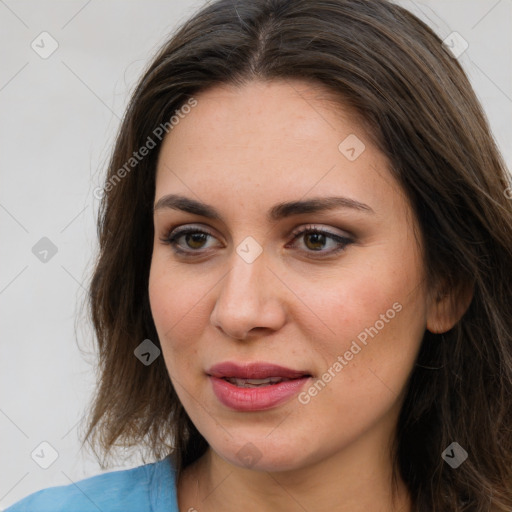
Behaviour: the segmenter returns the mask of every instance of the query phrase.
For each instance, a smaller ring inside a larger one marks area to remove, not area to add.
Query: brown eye
[[[321,250],[324,246],[327,240],[327,236],[323,233],[317,232],[309,232],[304,235],[305,244],[309,249],[314,250]]]
[[[208,236],[210,236],[205,233],[199,232],[190,233],[182,235],[185,239],[187,246],[194,249],[201,249],[204,244]]]
[[[190,253],[191,255],[196,252],[198,253],[203,249],[205,249],[209,238],[216,238],[211,234],[197,228],[187,227],[189,228],[180,229],[169,232],[168,235],[160,239],[165,245],[171,245],[176,252],[181,253]],[[179,240],[184,239],[183,242]]]
[[[309,226],[304,229],[294,232],[293,242],[302,238],[304,242],[305,252],[316,253],[320,256],[326,255],[327,256],[343,251],[348,245],[355,241],[351,238],[320,229],[313,226]],[[331,246],[331,250],[323,250],[330,245]]]

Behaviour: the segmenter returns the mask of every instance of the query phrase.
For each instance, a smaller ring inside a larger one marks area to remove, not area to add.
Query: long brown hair
[[[218,0],[198,11],[158,52],[133,93],[117,137],[100,206],[98,228],[100,250],[90,284],[89,307],[97,338],[99,363],[98,387],[91,408],[84,442],[107,456],[116,446],[145,448],[153,459],[172,454],[179,471],[202,455],[208,446],[186,414],[171,383],[162,356],[146,367],[133,353],[145,338],[160,346],[148,300],[148,282],[153,240],[153,208],[156,164],[161,138],[155,136],[155,128],[168,125],[173,114],[200,92],[219,83],[242,85],[250,80],[301,79],[324,85],[344,105],[350,107],[366,121],[380,150],[388,157],[393,173],[407,195],[421,227],[428,283],[443,281],[452,287],[473,286],[473,298],[466,312],[452,330],[440,335],[426,332],[408,384],[398,424],[393,458],[395,479],[400,475],[410,492],[416,512],[511,510],[512,498],[512,206],[505,194],[511,182],[481,107],[461,66],[431,29],[405,9],[384,0]],[[468,458],[455,470],[440,455],[454,441],[468,451]],[[133,153],[146,144],[149,136],[156,147],[134,164]]]

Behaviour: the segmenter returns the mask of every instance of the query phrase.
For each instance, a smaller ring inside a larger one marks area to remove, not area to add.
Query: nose
[[[279,330],[286,321],[286,312],[280,290],[284,293],[285,288],[268,265],[263,253],[253,263],[248,263],[234,251],[233,256],[233,263],[230,270],[220,281],[220,291],[210,318],[213,325],[227,336],[240,340],[245,340],[249,337],[260,336]]]

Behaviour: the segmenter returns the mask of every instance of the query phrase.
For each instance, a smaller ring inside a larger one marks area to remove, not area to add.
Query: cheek
[[[149,279],[149,299],[154,322],[160,341],[165,360],[170,371],[175,370],[182,372],[187,369],[195,359],[193,355],[197,352],[197,347],[192,340],[198,339],[202,324],[198,317],[205,300],[209,287],[200,287],[200,280],[189,281],[183,272],[179,272],[165,261],[155,257],[152,262]]]
[[[336,284],[332,283],[321,287],[323,293],[312,297],[308,304],[318,315],[322,322],[317,320],[316,324],[325,323],[329,328],[329,336],[316,336],[314,350],[317,355],[321,353],[323,367],[318,369],[320,373],[310,387],[298,398],[304,406],[303,411],[319,429],[335,437],[358,434],[369,425],[388,414],[394,407],[412,369],[422,338],[425,327],[424,299],[418,283],[422,281],[414,266],[401,266],[400,272],[395,271],[399,267],[383,263],[372,268],[340,276]],[[336,433],[329,427],[324,425],[326,410],[333,419]]]
[[[383,247],[375,248],[374,257],[366,259],[364,263],[349,265],[335,277],[327,279],[316,287],[322,293],[306,294],[310,282],[303,280],[303,290],[297,290],[297,294],[307,298],[306,304],[315,315],[317,325],[326,336],[320,338],[316,350],[323,352],[324,362],[329,366],[341,355],[347,354],[355,373],[357,367],[377,361],[382,368],[399,363],[406,373],[412,364],[423,335],[426,323],[426,301],[422,283],[421,266],[416,253],[409,247],[386,252]]]

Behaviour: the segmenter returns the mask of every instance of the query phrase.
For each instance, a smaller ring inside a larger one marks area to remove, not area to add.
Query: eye
[[[160,238],[162,243],[170,245],[178,253],[186,253],[197,252],[201,249],[205,249],[205,243],[209,238],[214,236],[210,233],[192,226],[188,226],[181,229],[177,229],[169,232],[166,237]],[[178,242],[183,237],[186,245],[185,249]]]
[[[292,233],[294,237],[293,242],[302,237],[306,248],[306,252],[314,252],[319,253],[322,255],[329,255],[337,253],[343,250],[351,243],[355,240],[348,237],[333,233],[329,231],[321,229],[317,227],[309,225],[307,227]],[[332,249],[328,250],[323,250],[328,244],[330,241]]]

